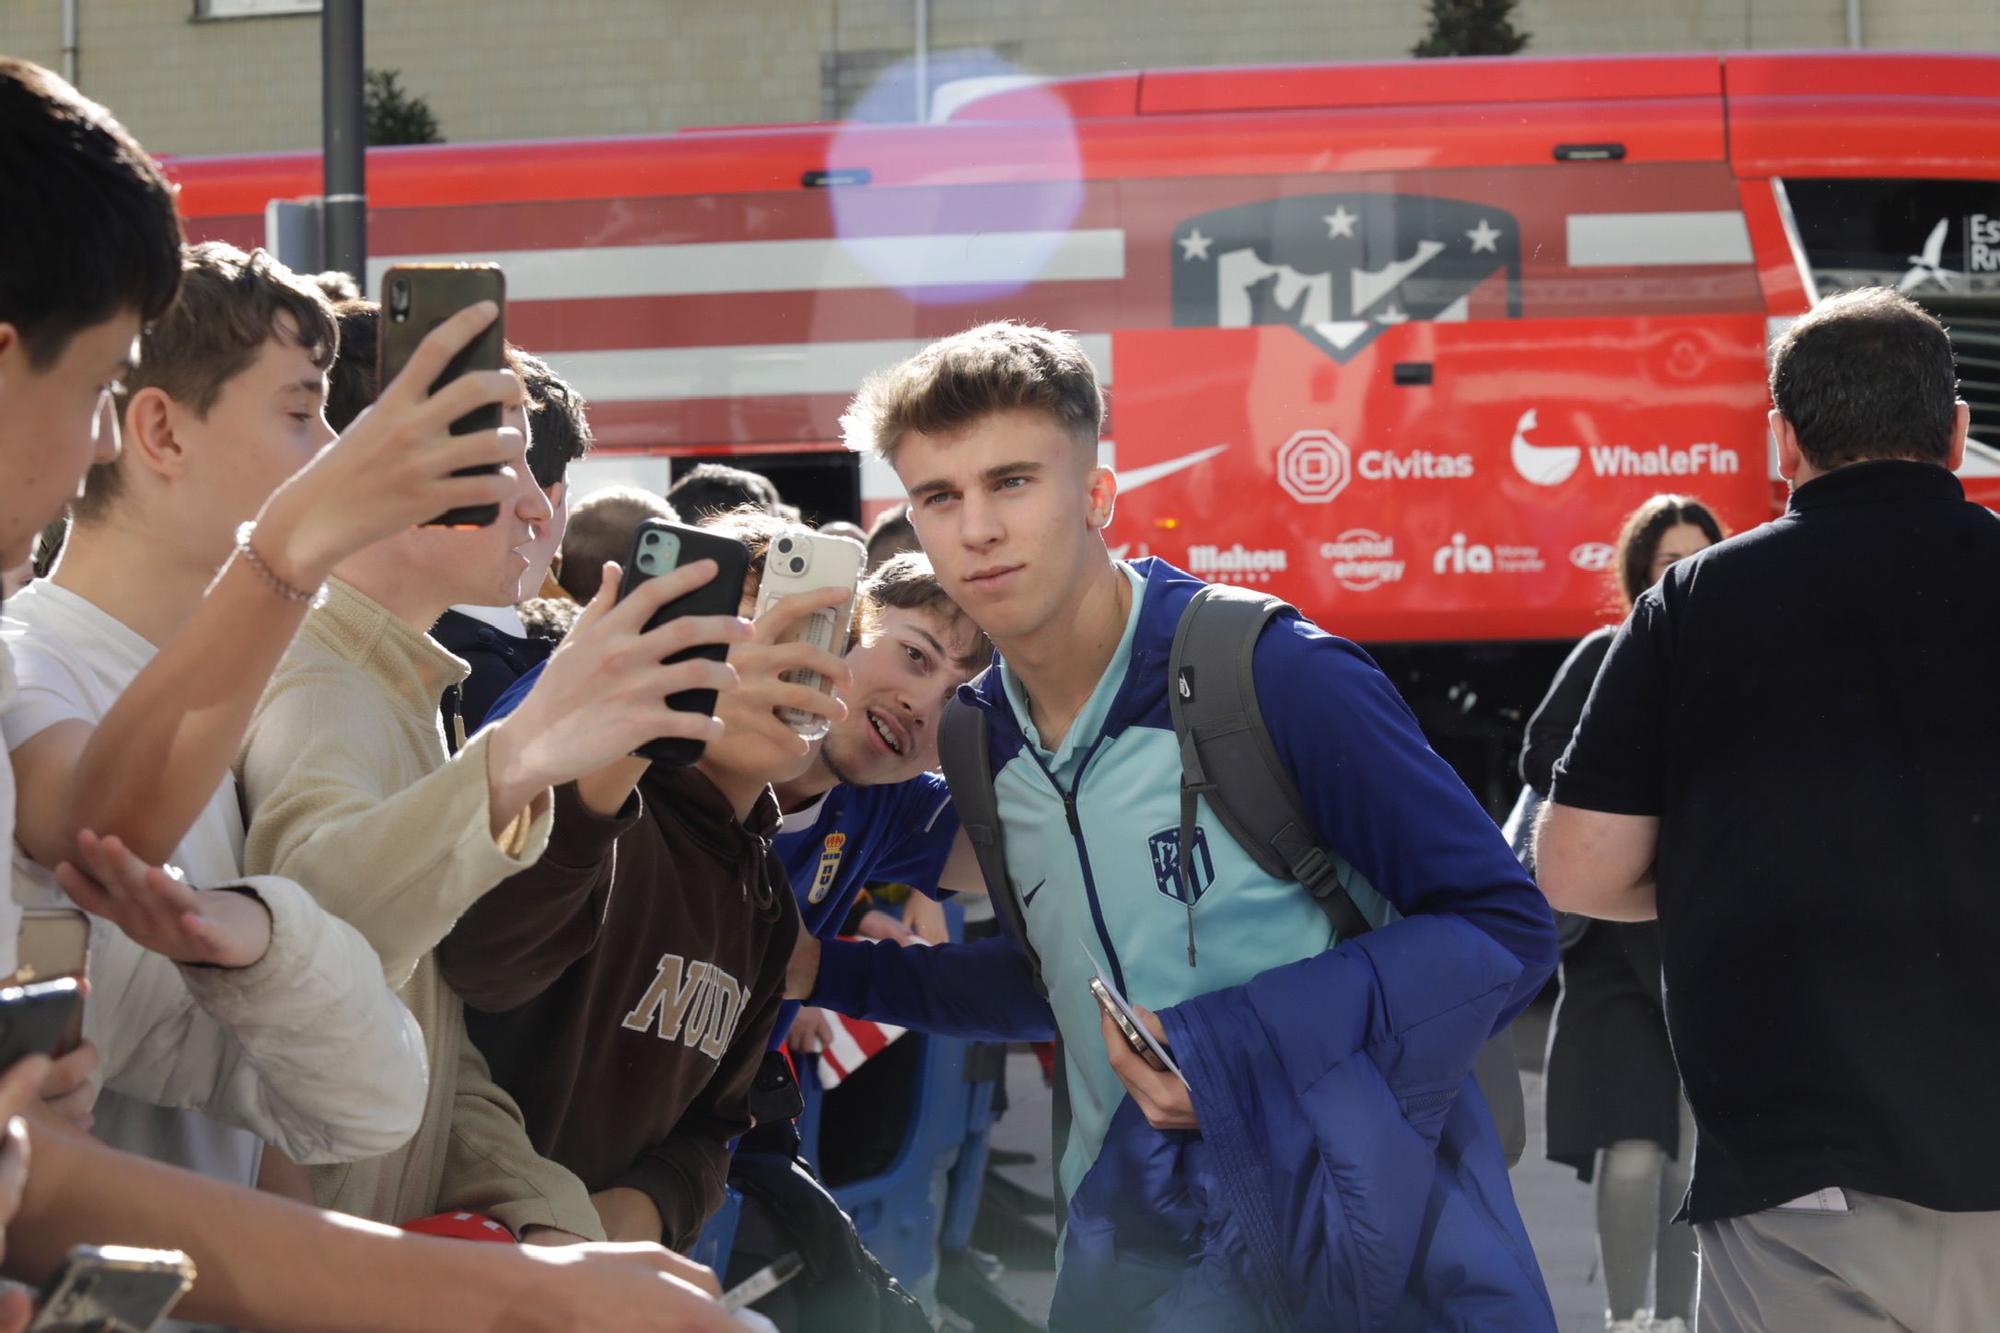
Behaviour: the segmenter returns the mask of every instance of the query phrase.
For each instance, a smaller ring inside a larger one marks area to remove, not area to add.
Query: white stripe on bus
[[[637,402],[852,393],[868,374],[908,357],[929,344],[927,339],[890,340],[602,350],[547,353],[544,358],[590,402]],[[1112,381],[1112,340],[1109,334],[1084,334],[1079,337],[1105,385]]]
[[[454,254],[371,257],[369,291],[379,290],[381,272],[392,263],[498,262],[505,269],[510,300],[543,300],[799,291],[1120,280],[1125,276],[1125,233],[1118,228],[1069,231],[1025,231],[859,238],[836,238],[535,249]]]
[[[1575,213],[1567,217],[1567,263],[1574,268],[1749,264],[1754,259],[1745,221],[1739,210],[1693,212]]]

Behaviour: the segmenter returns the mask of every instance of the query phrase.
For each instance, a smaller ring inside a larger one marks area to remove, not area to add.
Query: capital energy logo
[[[1407,562],[1397,557],[1395,538],[1369,529],[1355,528],[1345,531],[1319,548],[1321,556],[1330,561],[1330,571],[1340,586],[1353,592],[1368,592],[1384,585],[1402,581]]]
[[[1211,545],[1191,547],[1188,554],[1188,572],[1211,580],[1241,584],[1268,583],[1272,574],[1285,572],[1287,565],[1287,552],[1282,549],[1250,549],[1238,543],[1226,548]]]
[[[1457,531],[1448,543],[1436,549],[1433,556],[1433,573],[1441,575],[1489,575],[1497,573],[1521,574],[1540,573],[1546,566],[1539,549],[1531,546],[1495,545],[1468,542],[1466,534]]]

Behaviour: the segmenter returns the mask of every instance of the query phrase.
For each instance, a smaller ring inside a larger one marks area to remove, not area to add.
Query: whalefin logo
[[[1511,460],[1517,473],[1532,484],[1546,487],[1559,485],[1574,474],[1582,459],[1583,449],[1577,445],[1547,446],[1537,445],[1527,440],[1526,434],[1538,426],[1537,410],[1530,408],[1523,412],[1517,422],[1511,442]]]
[[[1507,211],[1466,201],[1417,195],[1329,194],[1266,200],[1184,218],[1172,233],[1173,324],[1180,327],[1291,326],[1337,361],[1348,362],[1390,326],[1411,321],[1451,322],[1469,320],[1473,293],[1498,275],[1504,275],[1507,317],[1521,316],[1519,225]]]

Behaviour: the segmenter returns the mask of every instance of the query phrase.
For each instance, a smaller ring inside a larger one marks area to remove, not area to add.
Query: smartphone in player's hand
[[[184,1253],[110,1246],[79,1246],[71,1250],[46,1288],[27,1333],[151,1333],[193,1285],[197,1271]]]
[[[490,300],[500,307],[500,314],[479,336],[454,356],[427,390],[433,395],[464,374],[504,367],[505,281],[502,269],[493,264],[411,264],[390,267],[382,277],[378,339],[378,385],[385,389],[402,371],[419,344],[437,326],[471,305]],[[459,528],[485,527],[498,519],[497,504],[458,507],[428,521],[426,525]],[[450,432],[458,436],[500,428],[501,406],[490,403],[465,414],[451,423]],[[454,476],[497,472],[498,464],[460,469]]]
[[[621,600],[646,580],[703,559],[715,560],[719,571],[712,580],[660,608],[645,625],[647,632],[683,616],[739,615],[748,565],[748,550],[741,541],[713,531],[650,518],[639,525],[621,580],[619,595]],[[676,737],[655,740],[640,747],[637,753],[657,764],[685,766],[698,762],[706,746],[701,740]],[[715,689],[685,690],[666,697],[670,708],[712,716],[718,703]],[[686,649],[665,660],[670,664],[698,658],[721,662],[727,660],[728,644],[704,644]]]
[[[1159,1072],[1172,1073],[1185,1084],[1186,1080],[1166,1047],[1156,1039],[1130,1004],[1101,971],[1093,969],[1097,972],[1088,983],[1092,994],[1103,1013],[1110,1017],[1128,1046],[1146,1065]]]
[[[768,550],[756,608],[758,617],[785,597],[832,588],[845,588],[849,597],[837,607],[815,611],[786,633],[784,641],[805,641],[836,656],[845,656],[856,602],[855,593],[867,560],[864,546],[849,538],[827,535],[803,526],[787,527],[773,539]],[[826,718],[791,708],[780,708],[777,716],[805,740],[817,740],[830,727]],[[785,680],[830,694],[833,683],[817,672],[805,669],[786,673]]]

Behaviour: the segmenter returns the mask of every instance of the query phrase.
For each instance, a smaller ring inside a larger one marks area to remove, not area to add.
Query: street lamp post
[[[366,219],[363,0],[324,0],[322,11],[323,144],[323,257],[327,267],[348,273],[366,289]]]

